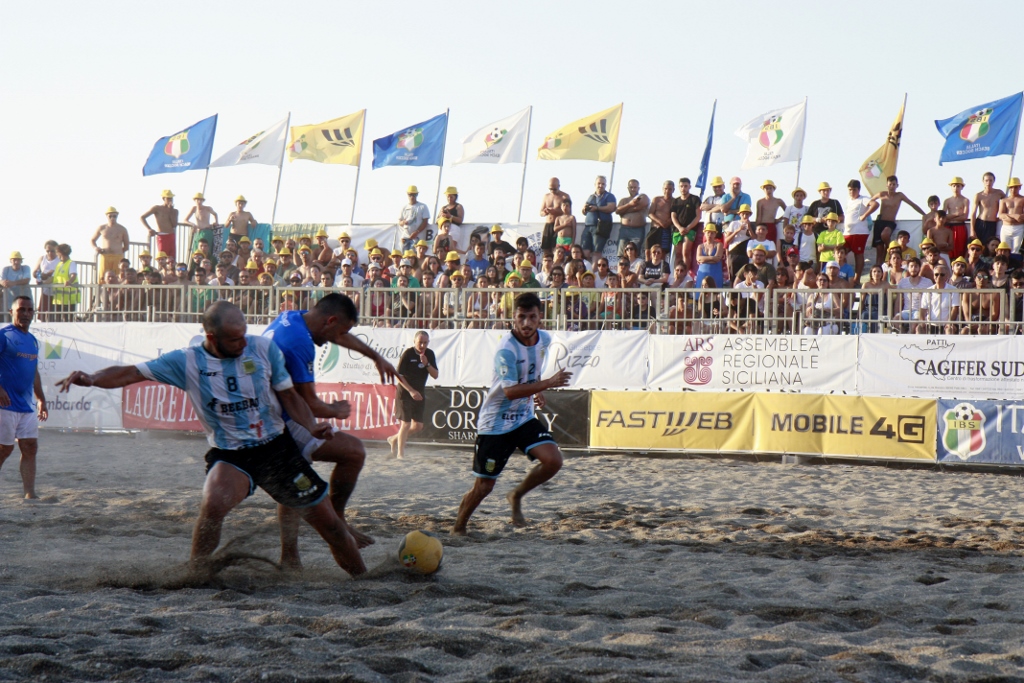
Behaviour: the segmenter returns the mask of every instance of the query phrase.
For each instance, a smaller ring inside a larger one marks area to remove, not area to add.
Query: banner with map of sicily
[[[962,399],[993,399],[1018,398],[1024,394],[1024,338],[1017,336],[970,336],[860,335],[857,369],[859,392],[864,395]]]

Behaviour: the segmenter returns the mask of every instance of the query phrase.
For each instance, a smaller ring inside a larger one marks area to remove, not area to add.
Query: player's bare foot
[[[387,441],[390,447],[391,455],[394,457],[401,457],[396,454],[397,439],[397,435],[393,435],[395,436],[388,437]]]
[[[33,492],[27,492],[24,496],[25,501],[26,500],[38,500],[38,496]]]
[[[523,515],[521,509],[521,502],[520,497],[516,496],[515,491],[510,491],[506,496],[507,499],[511,507],[512,516],[511,521],[514,527],[523,527],[527,525],[527,520]]]
[[[346,522],[346,525],[349,532],[355,540],[357,545],[360,549],[364,548],[375,543],[375,540],[370,536],[357,530]]]
[[[468,536],[468,532],[465,526],[460,527],[453,527],[451,531],[450,530],[450,535],[457,536]]]
[[[279,564],[282,571],[292,573],[302,573],[303,567],[300,558],[286,558],[282,557]]]

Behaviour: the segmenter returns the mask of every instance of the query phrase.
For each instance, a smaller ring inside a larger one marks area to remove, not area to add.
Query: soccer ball
[[[957,421],[969,421],[974,419],[975,409],[972,405],[966,403],[962,403],[955,406],[953,410],[953,419]]]
[[[501,140],[504,136],[506,132],[505,130],[499,127],[495,127],[490,132],[485,139],[485,143],[490,146],[496,143]]]
[[[398,559],[405,568],[425,575],[434,573],[440,568],[443,556],[443,546],[437,538],[423,531],[412,531],[406,535],[402,541],[398,551]]]

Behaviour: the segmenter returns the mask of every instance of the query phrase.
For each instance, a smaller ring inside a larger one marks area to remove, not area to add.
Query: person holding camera
[[[583,208],[583,213],[585,217],[585,227],[582,234],[581,243],[585,258],[590,260],[592,252],[601,255],[612,231],[612,219],[617,205],[615,196],[606,190],[607,179],[603,176],[597,176],[595,184],[595,192],[588,197]]]

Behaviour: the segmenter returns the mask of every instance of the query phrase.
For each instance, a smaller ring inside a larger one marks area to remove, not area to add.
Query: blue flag
[[[1009,97],[966,110],[948,119],[935,121],[938,131],[946,140],[941,152],[939,163],[1010,154],[1014,153],[1018,136],[1024,93],[1018,93]]]
[[[373,169],[389,166],[442,166],[448,118],[446,113],[373,141]]]
[[[702,197],[706,188],[713,137],[715,112],[717,107],[717,100],[715,100],[707,139],[706,147],[700,163],[700,172],[695,187],[700,189],[700,194]]]
[[[166,173],[175,173],[191,170],[208,168],[210,163],[217,121],[216,114],[172,135],[161,138],[155,145],[144,166],[143,171],[144,176]]]

